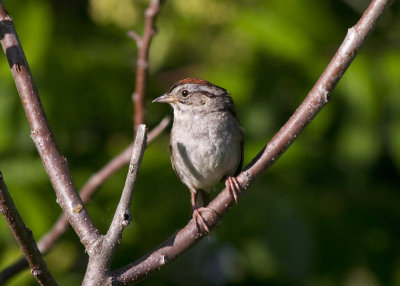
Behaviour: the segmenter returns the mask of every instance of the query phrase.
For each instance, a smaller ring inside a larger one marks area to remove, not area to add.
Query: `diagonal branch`
[[[106,235],[99,239],[98,243],[94,244],[92,249],[88,249],[89,261],[83,284],[84,285],[103,285],[109,275],[111,263],[114,255],[121,241],[123,231],[129,224],[131,220],[130,207],[133,193],[146,145],[147,129],[145,125],[139,125],[136,136],[130,161],[129,169],[122,195],[109,229]]]
[[[83,202],[86,203],[91,199],[101,185],[117,171],[129,163],[133,148],[133,143],[110,161],[104,167],[94,174],[93,174],[82,188],[80,194]],[[63,233],[67,230],[69,223],[65,215],[61,214],[51,230],[44,235],[38,242],[38,248],[42,254],[47,254],[50,250],[60,238]],[[19,272],[29,266],[25,257],[23,257],[0,272],[0,285]],[[166,116],[148,135],[147,140],[147,144],[149,144],[162,133],[169,124],[170,120],[170,116]]]
[[[12,20],[5,9],[3,2],[0,0],[0,20],[1,44],[8,61],[24,109],[31,128],[31,137],[35,144],[43,164],[52,184],[57,196],[57,200],[80,239],[83,245],[87,247],[95,240],[99,237],[99,232],[93,223],[78,194],[67,165],[66,159],[59,151],[49,125],[36,87],[26,59],[19,40]]]
[[[58,285],[51,275],[45,263],[33,237],[32,231],[28,228],[27,228],[15,206],[13,201],[9,193],[1,172],[0,173],[0,211],[6,220],[13,233],[15,238],[19,244],[21,249],[29,263],[32,273],[39,283],[41,285]]]
[[[163,1],[161,0],[152,0],[148,8],[145,13],[145,23],[143,32],[143,36],[141,38],[135,31],[129,31],[128,35],[136,41],[138,48],[138,53],[136,75],[135,93],[132,95],[132,99],[134,102],[134,126],[136,130],[140,124],[145,124],[145,93],[146,81],[148,65],[148,58],[149,50],[152,39],[156,32],[155,25],[154,23],[159,12]]]
[[[256,157],[237,177],[243,189],[241,193],[247,190],[249,186],[279,158],[324,106],[329,102],[332,91],[358,52],[360,48],[375,26],[378,18],[392,2],[388,0],[373,0],[359,21],[354,27],[349,29],[346,37],[333,58],[321,76],[308,95],[289,120],[278,132]],[[204,231],[199,232],[195,222],[191,220],[186,226],[173,235],[153,251],[140,259],[111,273],[113,278],[108,281],[110,285],[124,285],[142,280],[170,262],[205,236]],[[208,211],[204,216],[209,226],[214,227],[220,219],[234,203],[232,196],[225,189],[207,206],[221,215],[217,217]]]

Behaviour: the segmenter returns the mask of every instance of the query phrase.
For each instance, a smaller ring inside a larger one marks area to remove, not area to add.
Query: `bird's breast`
[[[225,176],[233,175],[240,161],[241,155],[241,136],[239,126],[237,122],[229,112],[216,112],[207,114],[205,116],[198,114],[175,114],[173,127],[171,133],[171,141],[172,161],[175,169],[181,179],[189,188],[209,190],[211,186],[219,182]]]

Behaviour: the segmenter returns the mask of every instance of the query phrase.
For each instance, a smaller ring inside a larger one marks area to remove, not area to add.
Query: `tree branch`
[[[92,175],[82,188],[80,194],[83,202],[86,203],[91,199],[101,185],[117,171],[129,163],[133,148],[133,144],[132,144],[115,157],[96,173]],[[67,230],[69,223],[65,215],[62,213],[54,225],[52,229],[41,238],[38,243],[38,248],[43,255],[47,254],[59,239],[63,233]],[[29,266],[24,256],[1,272],[0,273],[0,285],[19,272]],[[167,116],[147,135],[147,145],[149,144],[161,134],[169,124],[171,118]]]
[[[305,99],[288,121],[244,170],[237,177],[243,189],[241,193],[245,192],[252,183],[275,162],[292,143],[324,106],[329,102],[332,91],[358,52],[360,48],[375,26],[377,19],[392,2],[387,0],[374,0],[354,27],[349,29],[346,37],[333,58],[319,79]],[[191,220],[186,226],[174,234],[152,252],[132,263],[113,272],[107,285],[124,285],[134,282],[140,281],[161,268],[199,241],[205,235],[204,230],[199,232],[195,222]],[[210,212],[203,213],[209,227],[214,227],[220,219],[234,203],[233,199],[227,190],[223,189],[219,194],[208,206],[219,214],[218,218]]]
[[[12,231],[17,241],[29,264],[32,273],[39,283],[41,285],[57,285],[56,281],[52,277],[38,249],[31,230],[25,225],[19,213],[16,208],[5,183],[1,171],[0,173],[0,210]]]
[[[2,46],[7,56],[22,101],[32,130],[31,136],[35,143],[58,197],[60,192],[64,192],[61,197],[66,198],[72,192],[77,192],[72,180],[65,159],[59,152],[50,129],[26,60],[12,21],[4,7],[4,3],[0,0],[0,13]],[[129,33],[136,41],[140,38],[138,54],[139,53],[136,82],[136,93],[141,99],[135,107],[144,119],[144,98],[148,53],[152,37],[155,33],[154,22],[161,5],[161,1],[152,1],[146,12],[146,21],[142,39],[134,32]],[[99,186],[115,172],[128,163],[133,146],[132,144],[97,173],[93,175],[83,188],[81,192],[82,201],[86,202],[91,198]],[[98,238],[99,232],[94,226],[82,203],[72,195],[71,200],[67,202],[74,215],[81,214],[75,221],[83,222],[81,228],[78,223],[74,228],[86,248]],[[57,199],[64,211],[50,232],[45,235],[38,243],[39,248],[42,253],[46,253],[66,230],[69,222],[65,214],[70,216],[72,212],[65,212],[65,203],[63,199]],[[0,273],[0,283],[4,282],[21,270],[28,266],[27,261],[23,258]],[[166,117],[160,123],[148,136],[148,144],[163,131],[169,123],[170,118]],[[3,41],[6,34],[10,34],[11,41]],[[54,165],[59,169],[52,173]],[[34,127],[42,127],[35,131]],[[14,69],[19,72],[14,74]],[[23,73],[19,78],[18,73]],[[79,227],[79,232],[75,227]],[[45,152],[48,148],[49,152]]]
[[[139,170],[142,160],[146,146],[146,140],[147,134],[145,125],[140,125],[137,130],[135,142],[134,144],[130,162],[129,169],[122,195],[113,219],[110,227],[105,238],[108,242],[110,249],[112,246],[115,250],[116,241],[120,240],[122,236],[122,232],[125,227],[130,223],[131,219],[130,209],[131,201]]]
[[[59,151],[49,125],[43,108],[26,59],[19,40],[12,20],[5,9],[3,2],[0,0],[0,16],[1,44],[6,55],[24,109],[31,128],[31,137],[34,142],[57,196],[57,200],[80,239],[83,245],[87,247],[95,240],[99,237],[99,232],[93,223],[78,194],[68,168],[66,159]]]
[[[159,12],[163,1],[161,0],[152,0],[148,8],[145,13],[145,23],[142,38],[136,32],[132,31],[127,32],[129,36],[136,41],[138,48],[138,53],[136,75],[135,93],[131,96],[134,103],[134,126],[136,130],[140,124],[145,124],[145,93],[146,81],[148,65],[148,57],[150,45],[153,37],[156,32],[155,25],[154,23]]]
[[[93,249],[88,250],[89,256],[89,262],[83,285],[103,285],[109,274],[112,259],[121,241],[123,231],[129,224],[131,220],[130,207],[133,193],[139,170],[145,150],[147,133],[145,125],[140,125],[137,130],[136,138],[134,144],[127,177],[120,201],[109,229],[106,235],[99,240],[97,244],[93,244]]]

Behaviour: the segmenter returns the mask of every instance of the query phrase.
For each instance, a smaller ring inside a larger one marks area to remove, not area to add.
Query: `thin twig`
[[[147,129],[145,125],[140,125],[137,130],[136,137],[134,144],[127,176],[119,204],[118,205],[113,219],[107,234],[101,239],[97,245],[93,245],[94,249],[92,250],[88,250],[89,256],[89,261],[83,285],[103,285],[109,275],[112,259],[121,241],[123,231],[129,224],[131,220],[130,207],[133,193],[146,145],[147,138]]]
[[[82,188],[80,194],[83,202],[86,203],[91,199],[101,185],[117,171],[129,163],[132,152],[133,144],[131,144],[109,162],[101,169],[90,177],[89,179]],[[40,251],[43,255],[48,253],[50,249],[54,246],[61,236],[67,230],[69,223],[65,215],[62,213],[50,231],[48,232],[39,240],[38,245]],[[0,272],[0,285],[19,272],[29,266],[28,263],[24,256],[14,263]],[[147,145],[151,143],[155,139],[165,130],[171,120],[170,116],[165,116],[156,127],[154,127],[147,137]]]
[[[40,285],[58,285],[51,275],[33,237],[32,231],[25,225],[19,213],[16,208],[5,183],[1,171],[0,173],[0,211],[6,220],[16,239],[19,244],[21,249],[27,260],[31,269],[31,272],[38,281]]]
[[[132,96],[132,99],[134,103],[134,125],[135,131],[139,125],[145,123],[145,95],[146,81],[148,65],[148,57],[150,45],[153,37],[156,32],[155,25],[154,23],[159,12],[163,1],[161,0],[152,0],[148,8],[145,13],[145,23],[142,38],[136,32],[132,31],[128,32],[128,35],[136,41],[138,48],[138,53],[136,73],[136,77],[135,90]]]
[[[31,137],[35,144],[43,164],[52,184],[57,196],[57,200],[84,246],[88,247],[92,242],[98,238],[99,234],[77,191],[68,168],[66,159],[59,151],[49,125],[36,87],[26,59],[16,32],[12,19],[8,14],[4,6],[3,1],[0,0],[0,16],[1,44],[8,61],[24,109],[31,128]]]
[[[391,3],[387,0],[374,0],[354,27],[350,29],[342,44],[324,72],[303,102],[288,121],[237,178],[243,188],[242,193],[264,172],[269,168],[292,143],[322,108],[329,102],[331,93],[335,86],[354,58],[362,45],[374,27],[378,18]],[[199,232],[195,222],[191,220],[186,226],[173,235],[153,251],[140,259],[118,270],[114,271],[108,285],[125,285],[142,280],[167,264],[196,243],[205,235],[204,231]],[[210,212],[203,213],[209,227],[214,227],[227,210],[234,204],[234,200],[227,190],[223,189],[219,194],[208,206],[219,214],[218,218]]]
[[[141,39],[140,35],[136,32],[132,30],[131,30],[127,32],[127,36],[134,40],[136,42],[138,49],[141,45]]]

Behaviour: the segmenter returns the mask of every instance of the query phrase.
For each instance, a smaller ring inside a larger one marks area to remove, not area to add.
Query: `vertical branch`
[[[137,130],[136,136],[131,156],[129,168],[124,188],[120,200],[110,227],[106,235],[100,239],[97,243],[93,245],[93,249],[88,249],[89,258],[89,262],[83,283],[83,285],[104,285],[105,281],[109,278],[110,268],[113,257],[121,241],[123,231],[129,224],[131,220],[130,207],[133,193],[146,145],[147,135],[147,129],[145,125],[140,125]]]
[[[57,285],[56,281],[52,277],[38,249],[31,230],[27,228],[15,206],[13,201],[9,193],[1,172],[0,173],[0,210],[7,222],[13,233],[15,238],[19,244],[22,251],[28,261],[32,273],[39,283],[41,285]]]
[[[135,131],[139,125],[145,123],[145,93],[146,83],[148,64],[148,57],[150,45],[153,37],[156,32],[155,25],[155,21],[158,14],[161,8],[162,0],[152,0],[148,8],[145,13],[145,23],[142,38],[136,32],[132,31],[128,32],[128,35],[136,41],[138,48],[138,55],[136,73],[135,93],[131,96],[134,103],[134,125]]]
[[[116,211],[108,232],[105,238],[111,242],[110,247],[116,245],[115,241],[119,241],[122,235],[122,231],[129,223],[131,219],[130,210],[131,201],[139,170],[141,164],[145,149],[146,145],[147,133],[145,125],[139,125],[137,130],[136,137],[130,161],[129,169],[124,188]]]
[[[3,2],[0,0],[0,18],[1,44],[5,53],[24,109],[31,128],[31,137],[35,144],[44,166],[56,193],[58,202],[75,230],[84,246],[86,247],[99,236],[99,232],[94,225],[78,194],[67,165],[66,159],[59,151],[49,125],[36,87],[12,20],[5,9]]]

